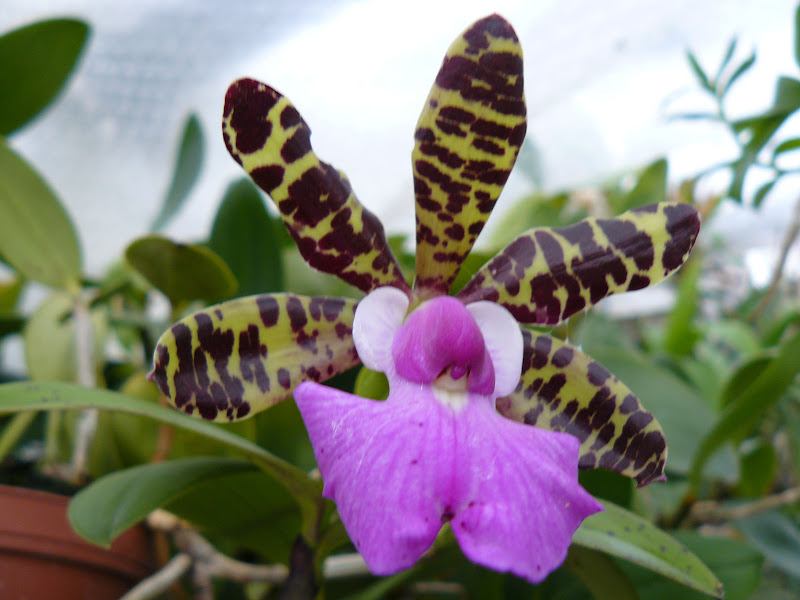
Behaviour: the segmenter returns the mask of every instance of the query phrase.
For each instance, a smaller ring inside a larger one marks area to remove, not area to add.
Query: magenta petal
[[[602,506],[577,482],[579,441],[571,435],[538,429],[505,419],[485,404],[472,402],[460,417],[458,430],[460,459],[456,485],[462,488],[461,497],[469,500],[467,506],[456,514],[451,523],[453,531],[465,555],[472,561],[498,571],[509,571],[535,583],[541,581],[553,570],[563,563],[574,532],[585,518],[601,510]]]
[[[335,501],[349,535],[373,574],[389,574],[411,567],[432,544],[441,526],[444,509],[437,500],[447,491],[449,461],[438,461],[436,455],[439,447],[453,448],[453,430],[442,423],[443,414],[428,391],[428,402],[380,402],[368,400],[331,388],[310,382],[299,385],[294,395],[310,436],[324,484],[323,495]]]
[[[467,404],[458,409],[437,401],[431,387],[392,377],[390,398],[385,402],[374,402],[313,383],[302,383],[294,394],[310,435],[325,486],[323,495],[336,501],[343,523],[371,570],[378,574],[389,574],[411,566],[431,544],[444,521],[449,520],[464,553],[475,562],[499,571],[510,571],[536,583],[563,562],[574,531],[585,517],[602,508],[577,482],[578,442],[573,436],[533,428],[505,419],[493,410],[490,399],[471,393]]]

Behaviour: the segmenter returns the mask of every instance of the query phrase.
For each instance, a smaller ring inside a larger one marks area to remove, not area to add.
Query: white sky
[[[98,274],[145,228],[157,212],[169,181],[179,128],[189,111],[200,113],[208,151],[202,181],[167,233],[181,240],[204,239],[225,186],[242,173],[225,152],[218,128],[227,83],[244,74],[268,82],[292,99],[312,129],[314,147],[321,158],[346,171],[362,203],[380,216],[389,232],[414,230],[410,156],[415,122],[448,45],[471,21],[497,11],[512,22],[523,44],[530,136],[543,158],[544,185],[550,189],[578,185],[646,163],[666,152],[671,160],[671,179],[687,176],[731,154],[732,149],[725,135],[701,125],[665,121],[665,102],[671,97],[682,108],[698,105],[684,51],[690,46],[710,71],[717,65],[732,35],[740,36],[739,61],[756,47],[759,59],[730,104],[733,113],[743,115],[768,105],[777,73],[797,73],[792,60],[794,1],[610,0],[530,0],[462,1],[408,0],[404,3],[308,0],[295,3],[197,0],[126,0],[112,3],[95,0],[2,0],[0,30],[6,30],[41,16],[72,15],[86,18],[94,27],[86,58],[60,103],[10,141],[43,172],[64,201],[80,229],[88,270]],[[728,234],[749,239],[755,244],[774,243],[785,221],[792,192],[788,187],[760,216],[738,209],[726,209],[721,219]],[[497,209],[501,210],[530,190],[530,181],[515,172]]]

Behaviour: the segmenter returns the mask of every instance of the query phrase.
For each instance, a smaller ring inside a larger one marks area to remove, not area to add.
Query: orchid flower
[[[430,546],[446,522],[468,559],[539,582],[563,562],[573,534],[583,519],[602,508],[577,482],[577,469],[601,467],[634,478],[640,486],[662,478],[668,450],[659,424],[625,385],[577,348],[524,325],[553,325],[615,293],[639,289],[665,279],[685,261],[699,232],[699,215],[687,204],[663,203],[635,209],[611,219],[588,219],[564,228],[539,228],[523,233],[481,268],[455,297],[447,295],[462,264],[488,218],[515,161],[526,130],[521,49],[511,25],[495,14],[473,24],[450,47],[418,123],[412,157],[417,221],[416,277],[410,287],[387,243],[380,222],[358,202],[345,176],[316,157],[310,145],[310,129],[288,99],[267,85],[246,78],[233,83],[226,94],[222,133],[230,154],[273,200],[305,260],[314,268],[338,276],[367,295],[361,300],[270,294],[232,300],[188,316],[165,333],[157,344],[152,377],[175,407],[208,420],[243,419],[294,394],[310,436],[324,484],[323,496],[334,500],[351,539],[375,574],[389,574],[413,565]],[[387,401],[369,400],[319,384],[359,363],[386,374],[391,389]]]

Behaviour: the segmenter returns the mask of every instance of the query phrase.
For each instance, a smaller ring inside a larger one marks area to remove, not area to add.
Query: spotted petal
[[[552,229],[534,229],[522,234],[479,270],[457,296],[466,303],[482,300],[494,301],[506,307],[520,323],[553,325],[615,293],[640,289],[663,280],[678,268],[688,256],[699,232],[700,218],[695,209],[688,204],[660,203],[631,210],[613,219],[587,219],[567,227]]]
[[[156,347],[153,370],[150,376],[173,405],[189,414],[195,414],[207,420],[229,421],[243,418],[265,409],[290,396],[297,385],[304,380],[322,381],[360,363],[351,336],[356,300],[321,297],[306,297],[289,294],[263,294],[221,303],[184,318],[163,334]]]
[[[450,521],[455,536],[468,559],[493,569],[512,572],[537,583],[563,562],[573,533],[583,519],[602,508],[577,482],[577,441],[571,436],[526,427],[498,416],[487,397],[471,395],[468,405],[456,410],[435,399],[431,387],[393,378],[391,395],[384,403],[368,400],[309,382],[297,387],[295,398],[310,435],[325,486],[323,495],[334,500],[350,537],[374,574],[389,574],[410,567],[432,543],[444,522]]]
[[[580,443],[580,468],[605,468],[635,479],[640,486],[662,478],[667,455],[666,442],[660,426],[651,413],[643,409],[639,401],[628,388],[602,366],[578,350],[551,336],[523,329],[524,350],[522,376],[514,393],[497,400],[497,410],[506,417],[545,429],[569,433],[577,437]]]
[[[223,119],[223,136],[230,154],[275,202],[287,227],[305,260],[314,268],[337,276],[366,293],[379,286],[390,285],[409,291],[402,272],[388,244],[380,221],[357,201],[347,178],[315,155],[310,144],[310,129],[289,100],[265,84],[249,79],[241,79],[231,84],[226,96]]]
[[[448,293],[459,268],[483,227],[510,173],[526,131],[526,112],[523,90],[522,53],[515,33],[510,24],[498,15],[492,15],[477,22],[461,35],[449,49],[417,124],[412,158],[416,201],[417,237],[415,288],[423,297]]]

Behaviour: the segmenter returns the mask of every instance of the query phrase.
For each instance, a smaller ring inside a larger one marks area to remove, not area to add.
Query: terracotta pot
[[[104,600],[116,600],[143,578],[152,572],[152,546],[148,531],[142,526],[132,528],[115,540],[110,549],[101,548],[83,540],[73,532],[67,520],[66,511],[69,498],[48,493],[0,485],[0,598],[27,600]]]

